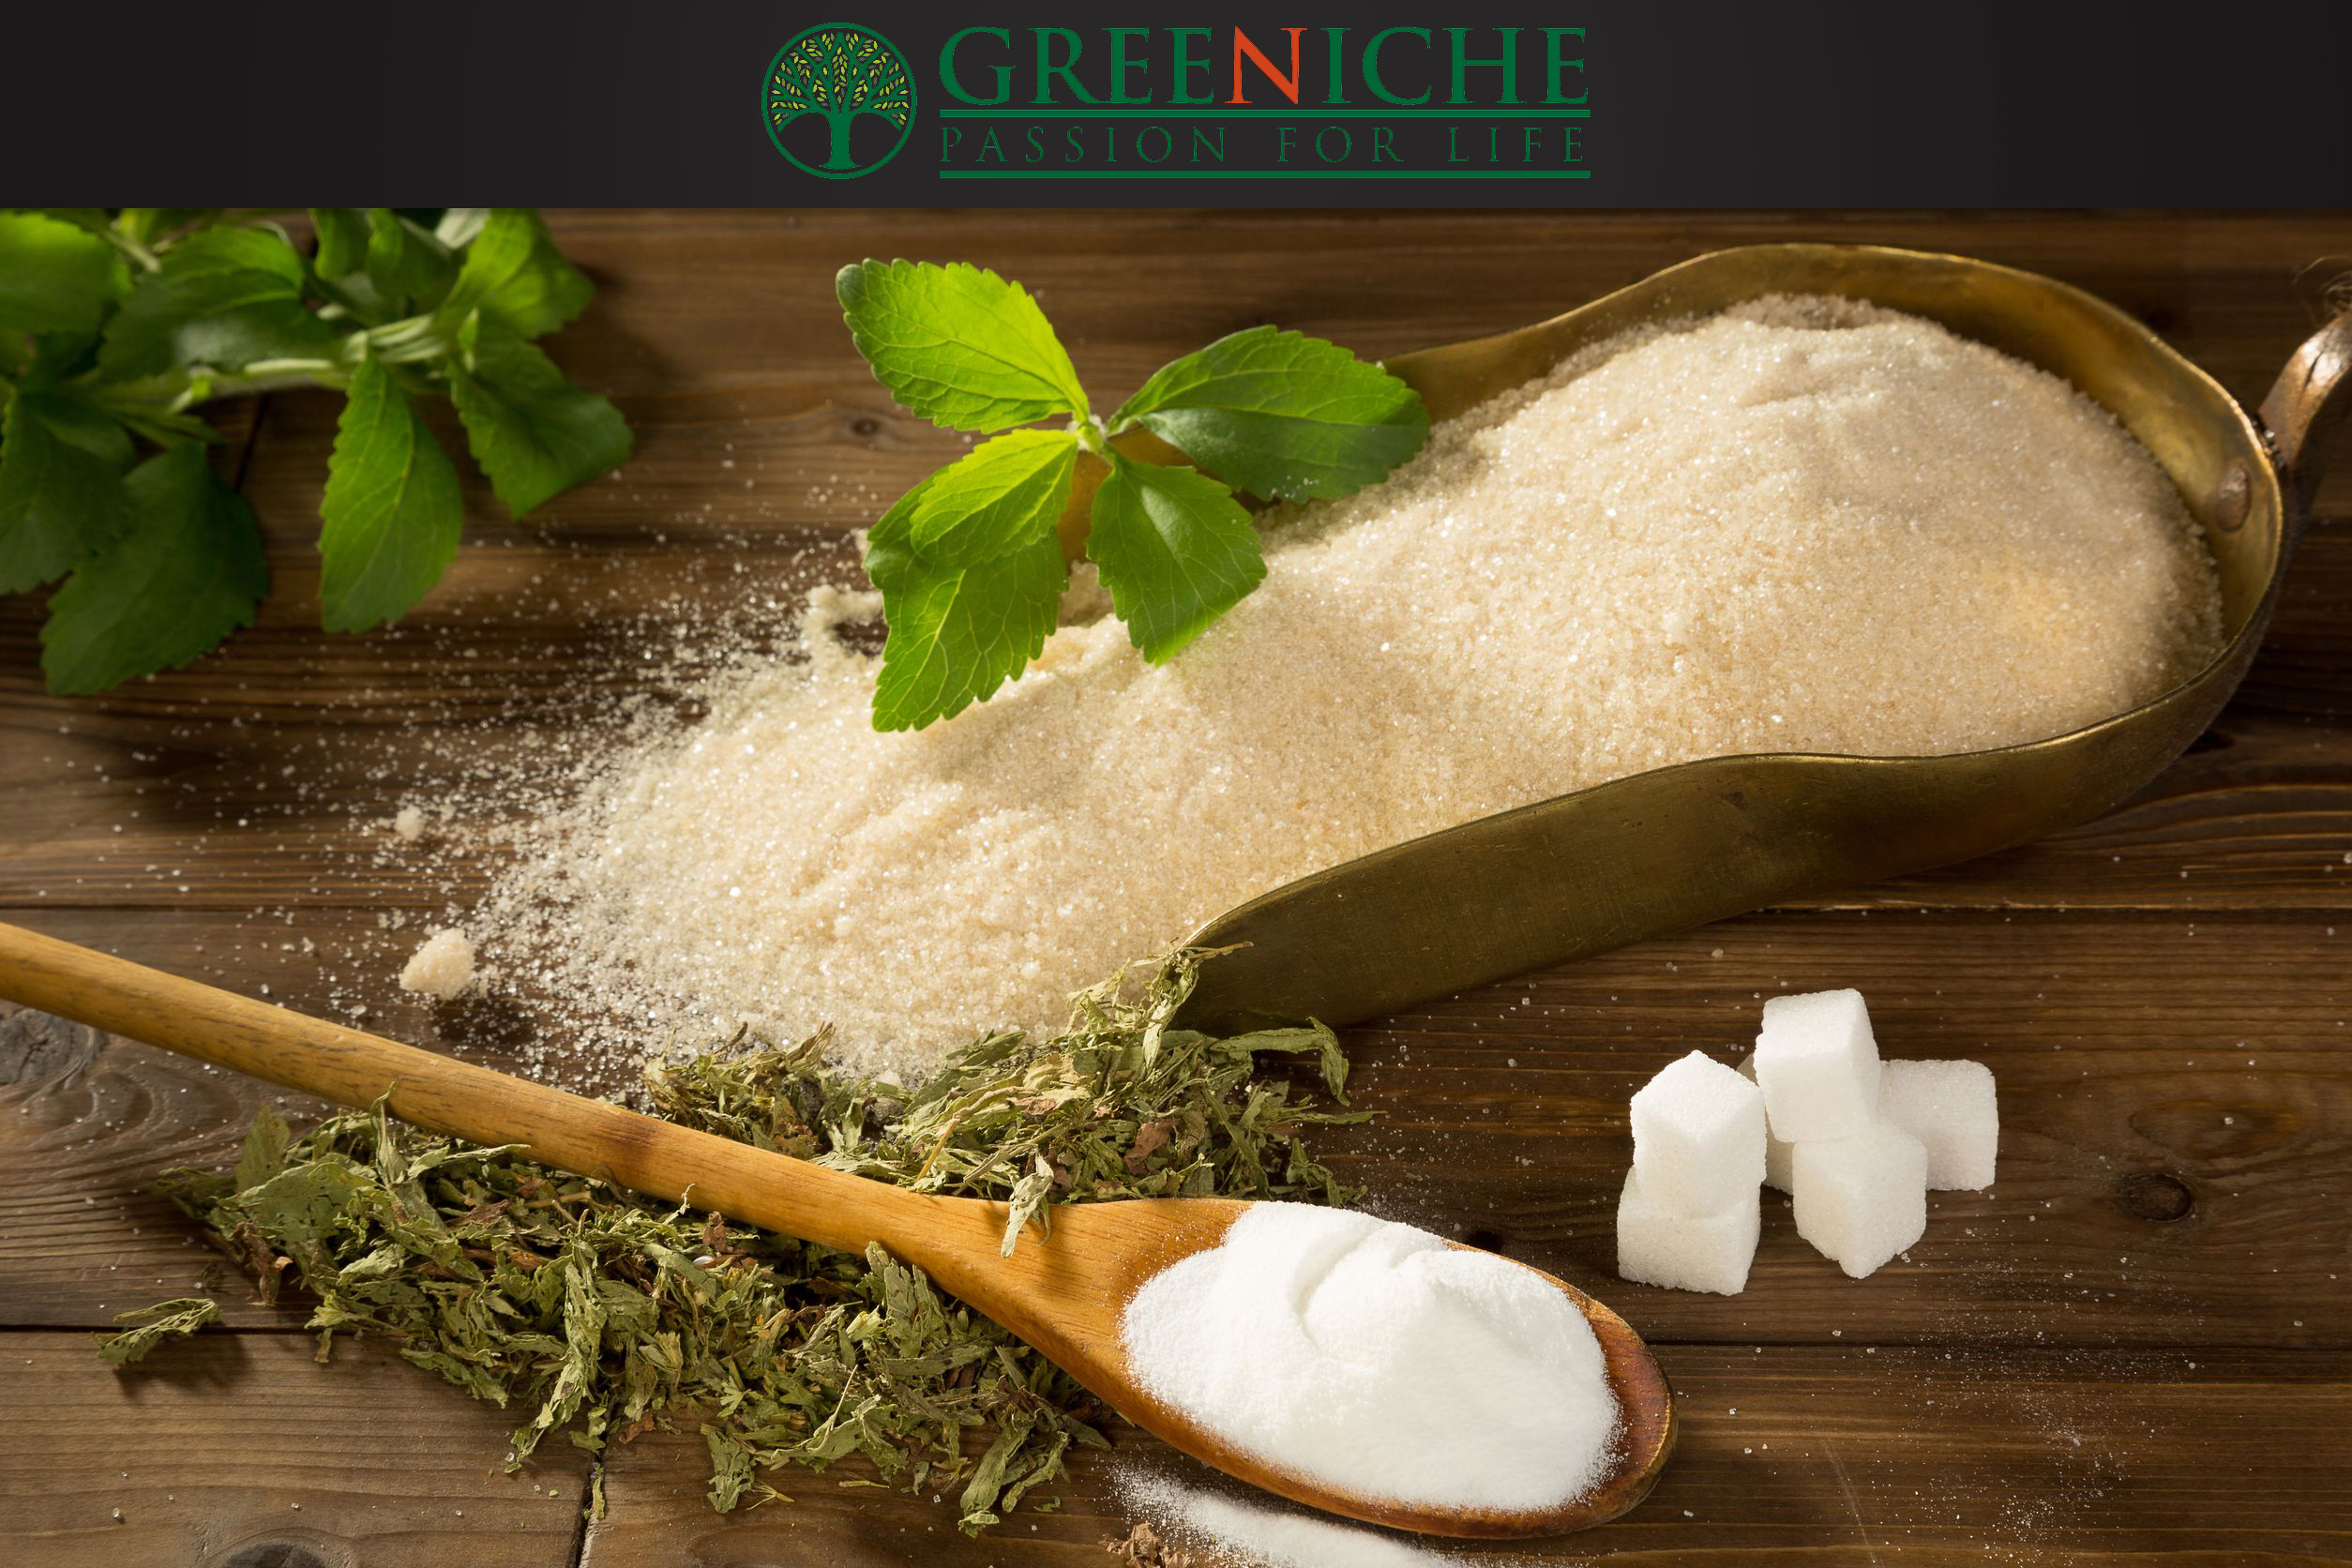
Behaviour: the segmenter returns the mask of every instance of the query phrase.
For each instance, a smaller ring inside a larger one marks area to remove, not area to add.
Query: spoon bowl
[[[1123,1308],[1146,1280],[1187,1255],[1214,1248],[1249,1204],[1239,1200],[1175,1199],[1071,1205],[1054,1211],[1049,1236],[1024,1235],[1012,1261],[996,1256],[1003,1218],[999,1205],[955,1199],[982,1213],[985,1244],[976,1257],[969,1244],[947,1249],[924,1265],[941,1282],[1040,1350],[1111,1408],[1170,1446],[1256,1486],[1320,1510],[1386,1527],[1444,1536],[1507,1538],[1565,1533],[1615,1518],[1646,1497],[1672,1451],[1676,1429],[1671,1393],[1651,1353],[1633,1329],[1606,1304],[1550,1274],[1530,1270],[1565,1295],[1589,1323],[1603,1351],[1606,1378],[1620,1410],[1620,1427],[1606,1470],[1589,1489],[1548,1509],[1525,1512],[1439,1508],[1356,1495],[1240,1449],[1161,1401],[1139,1384],[1126,1357],[1119,1324]]]
[[[384,1100],[392,1113],[417,1126],[487,1145],[520,1145],[533,1160],[854,1254],[879,1244],[1039,1350],[1110,1408],[1178,1450],[1280,1496],[1349,1517],[1438,1535],[1504,1537],[1558,1533],[1614,1517],[1645,1496],[1670,1451],[1675,1429],[1671,1395],[1645,1344],[1606,1306],[1546,1274],[1593,1327],[1622,1417],[1609,1471],[1588,1492],[1555,1508],[1525,1514],[1433,1508],[1355,1495],[1242,1452],[1150,1395],[1138,1382],[1122,1346],[1120,1317],[1142,1282],[1184,1257],[1217,1246],[1247,1203],[1215,1199],[1143,1199],[1069,1205],[1052,1211],[1049,1233],[1023,1232],[1011,1258],[1001,1255],[1007,1209],[998,1202],[920,1194],[750,1146],[299,1014],[0,923],[0,997],[355,1108]]]

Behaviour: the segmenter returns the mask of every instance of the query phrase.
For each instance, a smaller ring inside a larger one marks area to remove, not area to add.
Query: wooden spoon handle
[[[391,1112],[413,1124],[489,1145],[520,1144],[535,1160],[667,1199],[686,1200],[767,1229],[851,1251],[880,1240],[900,1251],[909,1232],[948,1218],[942,1205],[964,1211],[979,1205],[897,1191],[884,1185],[275,1006],[0,923],[0,997],[351,1107],[363,1108],[387,1096]]]

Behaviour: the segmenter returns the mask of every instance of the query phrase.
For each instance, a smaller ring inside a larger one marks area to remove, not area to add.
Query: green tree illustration
[[[822,168],[846,172],[855,167],[850,150],[850,131],[857,116],[873,113],[902,128],[908,125],[912,110],[912,86],[904,65],[891,49],[868,35],[841,28],[811,33],[798,40],[777,59],[767,89],[768,113],[777,132],[803,114],[816,114],[826,122],[830,134],[829,155]]]

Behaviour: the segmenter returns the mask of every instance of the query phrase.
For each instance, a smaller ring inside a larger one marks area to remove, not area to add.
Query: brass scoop
[[[1705,254],[1554,319],[1513,332],[1397,356],[1387,367],[1416,388],[1436,418],[1456,415],[1598,342],[1649,321],[1711,313],[1765,294],[1842,294],[1925,317],[2063,377],[2110,412],[2152,452],[2188,503],[2218,565],[2227,643],[2201,672],[2160,698],[2082,730],[2029,744],[1946,756],[1877,758],[1786,753],[1719,757],[1646,772],[1454,827],[1305,876],[1209,921],[1188,939],[1199,946],[1241,948],[1204,970],[1185,1021],[1220,1031],[1312,1016],[1341,1024],[1756,909],[1986,854],[2094,818],[2135,793],[2206,728],[2248,670],[2312,498],[2326,441],[2352,401],[2352,315],[2340,317],[2299,347],[2253,419],[2213,381],[2125,313],[2079,290],[2039,276],[1964,257],[1856,246],[1787,243]],[[1083,529],[1080,494],[1064,540]]]

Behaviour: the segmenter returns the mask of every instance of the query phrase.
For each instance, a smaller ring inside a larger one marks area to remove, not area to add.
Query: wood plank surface
[[[0,1381],[0,1535],[9,1560],[25,1568],[359,1568],[359,1564],[445,1568],[494,1560],[504,1568],[554,1568],[575,1560],[589,1468],[584,1456],[559,1440],[513,1476],[501,1473],[515,1417],[420,1385],[423,1375],[383,1348],[340,1341],[329,1365],[318,1365],[309,1335],[279,1334],[213,1334],[163,1348],[119,1374],[98,1363],[84,1334],[15,1333],[0,1341],[9,1375]]]
[[[1325,1140],[1377,1209],[1591,1283],[1660,1347],[1688,1426],[1661,1491],[1624,1522],[1532,1555],[1601,1563],[2304,1564],[2352,1561],[2352,446],[2336,454],[2271,638],[2237,699],[2195,747],[2117,814],[2041,845],[1743,919],[1452,999],[1349,1033],[1356,1099],[1382,1119]],[[236,410],[220,462],[263,520],[278,584],[258,626],[195,667],[70,704],[38,693],[37,600],[0,599],[0,917],[390,1033],[512,1066],[535,1022],[496,1004],[428,1008],[390,985],[422,927],[479,893],[511,821],[475,786],[512,767],[552,774],[588,718],[627,701],[671,706],[731,641],[778,633],[804,588],[847,568],[854,531],[955,445],[893,406],[851,351],[829,291],[836,267],[867,254],[982,261],[1035,288],[1092,385],[1112,393],[1220,332],[1272,320],[1382,354],[1524,324],[1703,250],[1761,240],[1835,237],[1963,251],[2053,274],[2123,305],[2250,402],[2316,319],[2327,257],[2352,258],[2346,215],[928,214],[557,214],[562,243],[599,281],[597,304],[550,345],[570,373],[622,403],[640,444],[630,465],[517,522],[475,485],[458,567],[403,626],[349,639],[316,630],[314,532],[334,401],[297,394]],[[1083,1462],[1057,1510],[967,1543],[947,1507],[821,1477],[782,1477],[793,1500],[720,1518],[701,1500],[702,1452],[691,1431],[644,1438],[608,1463],[611,1513],[583,1535],[575,1509],[586,1465],[565,1446],[519,1483],[492,1475],[512,1423],[376,1349],[312,1366],[297,1307],[261,1308],[145,1188],[161,1168],[222,1160],[269,1089],[127,1043],[0,1017],[0,1346],[18,1357],[0,1462],[0,1561],[279,1565],[461,1561],[816,1565],[1094,1563],[1132,1519],[1105,1461]],[[2000,1181],[1989,1194],[1938,1194],[1922,1244],[1870,1281],[1848,1282],[1799,1241],[1775,1198],[1749,1292],[1725,1300],[1616,1283],[1609,1226],[1632,1089],[1673,1055],[1740,1041],[1763,994],[1849,983],[1868,993],[1889,1054],[1977,1058],[1998,1073],[2005,1124]],[[230,1325],[122,1379],[97,1364],[84,1334],[127,1307],[198,1289],[217,1294]],[[406,803],[475,813],[465,841],[398,842],[385,823]],[[1170,1462],[1130,1439],[1120,1464]]]
[[[1697,1342],[1822,1342],[1832,1328],[1879,1343],[2352,1348],[2352,1034],[2351,930],[2298,914],[2202,918],[1952,911],[1756,915],[1470,994],[1348,1033],[1355,1102],[1380,1111],[1377,1123],[1326,1132],[1318,1144],[1380,1213],[1505,1252],[1603,1294],[1649,1338]],[[1651,1073],[1695,1047],[1723,1051],[1754,1033],[1760,995],[1851,985],[1865,992],[1886,1053],[1983,1060],[1998,1076],[2003,1113],[2001,1178],[1990,1194],[1934,1194],[1929,1232],[1908,1257],[1864,1282],[1848,1281],[1795,1235],[1784,1199],[1768,1194],[1764,1237],[1747,1292],[1731,1299],[1627,1285],[1613,1278],[1613,1203],[1630,1152],[1625,1104]],[[0,1295],[16,1323],[98,1328],[127,1305],[189,1291],[214,1260],[145,1187],[157,1168],[231,1161],[244,1123],[264,1101],[301,1114],[293,1095],[129,1042],[90,1042],[28,1063],[0,1095]],[[334,1012],[354,953],[389,971],[415,936],[382,932],[364,912],[314,911],[257,939],[234,916],[191,912],[141,923],[123,955],[144,961],[188,951],[204,975],[310,1011]],[[505,1063],[500,1019],[470,1007],[429,1009],[401,995],[370,1020],[397,1035]],[[60,937],[102,944],[115,915],[41,910],[36,924]],[[284,1323],[231,1277],[217,1291],[234,1322]]]
[[[233,693],[211,689],[151,709],[149,689],[182,683],[171,676],[96,706],[62,711],[15,684],[0,688],[0,794],[20,802],[24,841],[0,860],[0,906],[257,908],[343,904],[432,910],[478,896],[498,857],[403,850],[383,832],[399,803],[446,804],[492,767],[524,764],[551,732],[648,688],[648,638],[656,637],[653,689],[673,692],[729,634],[775,617],[776,604],[852,559],[844,536],[817,549],[712,552],[660,546],[579,555],[534,548],[479,549],[406,626],[369,639],[326,639],[295,619],[272,617],[218,660],[236,671]],[[2001,856],[1834,896],[1827,903],[1889,906],[2352,909],[2352,871],[2340,848],[2352,835],[2352,521],[2315,528],[2296,563],[2279,620],[2237,700],[2197,746],[2112,817]],[[308,564],[287,563],[279,582],[311,591]],[[647,621],[695,625],[702,639],[676,651],[675,629]],[[464,807],[475,825],[505,806]],[[29,660],[32,622],[13,656]],[[617,596],[630,612],[606,625]]]
[[[1729,1568],[1798,1561],[1809,1568],[1973,1568],[1980,1563],[2063,1562],[2076,1568],[2284,1568],[2344,1561],[2352,1551],[2352,1499],[2309,1440],[2352,1417],[2352,1359],[2340,1354],[2054,1353],[2035,1348],[1957,1351],[1846,1344],[1805,1347],[1672,1347],[1661,1352],[1684,1423],[1675,1456],[1650,1500],[1620,1521],[1557,1542],[1447,1547],[1426,1562],[1673,1564]],[[1210,1471],[1138,1440],[1115,1457],[1081,1455],[1054,1512],[1019,1521],[1011,1535],[965,1540],[928,1501],[823,1476],[792,1480],[792,1502],[721,1520],[701,1498],[704,1458],[697,1441],[668,1436],[629,1446],[606,1465],[611,1516],[589,1530],[586,1568],[648,1568],[678,1562],[788,1568],[905,1561],[944,1568],[1105,1563],[1099,1544],[1155,1511],[1122,1500],[1123,1475],[1215,1485]],[[1331,1545],[1308,1561],[1342,1568],[1388,1541],[1335,1529]]]

